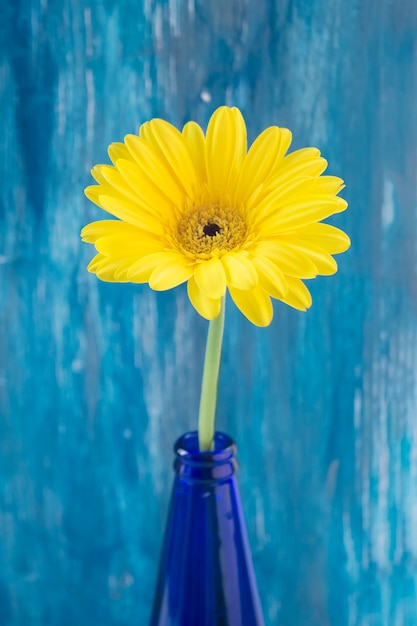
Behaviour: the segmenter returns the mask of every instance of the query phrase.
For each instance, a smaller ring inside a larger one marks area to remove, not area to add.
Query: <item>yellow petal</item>
[[[304,254],[310,258],[318,270],[318,274],[325,275],[331,275],[337,272],[338,267],[335,260],[321,248],[310,243],[305,243],[296,239],[293,239],[287,243],[287,248]]]
[[[131,202],[129,200],[111,196],[109,195],[103,195],[99,194],[98,198],[101,208],[118,218],[126,221],[155,235],[162,235],[164,232],[164,225],[161,220],[159,220],[142,210],[139,204]]]
[[[183,135],[187,142],[196,173],[199,181],[202,185],[207,182],[206,155],[204,134],[200,126],[194,122],[188,122],[183,129]]]
[[[292,153],[286,156],[280,161],[268,180],[264,183],[265,194],[270,192],[270,190],[284,184],[288,179],[292,180],[305,177],[316,177],[323,173],[327,166],[327,161],[320,156],[320,151],[315,148],[303,148]]]
[[[94,243],[99,253],[92,261],[88,267],[89,271],[96,273],[100,279],[109,281],[126,282],[128,278],[128,270],[142,257],[162,250],[161,242],[148,236],[142,231],[128,224],[114,220],[108,220],[88,225],[82,232],[84,240]]]
[[[212,320],[218,316],[220,312],[221,301],[220,298],[216,299],[209,298],[198,286],[193,276],[191,277],[187,284],[188,295],[192,304],[198,313],[204,318],[208,320]]]
[[[222,196],[233,196],[239,175],[246,153],[246,126],[239,109],[224,107],[218,108],[213,114],[208,125],[206,137],[207,163],[208,182],[215,199]]]
[[[120,173],[115,167],[111,166],[101,165],[103,166],[96,166],[100,168],[100,174],[104,180],[106,184],[110,185],[113,189],[117,191],[119,196],[120,195],[134,202],[138,202],[138,195],[134,189],[127,182]]]
[[[279,173],[282,175],[287,171],[291,171],[292,176],[302,171],[305,175],[305,168],[311,168],[314,174],[307,174],[310,175],[319,175],[327,166],[327,161],[322,157],[320,151],[316,148],[311,147],[307,148],[302,148],[295,151],[284,157],[282,161],[278,166]]]
[[[314,180],[311,176],[306,178],[299,178],[289,179],[282,184],[278,185],[267,193],[263,190],[260,196],[253,198],[248,206],[252,213],[253,223],[255,225],[264,220],[275,216],[282,206],[287,204],[292,201],[296,202],[301,197],[310,200],[313,194],[312,189]]]
[[[95,165],[91,170],[91,174],[93,178],[94,178],[96,182],[102,185],[107,185],[107,181],[103,175],[101,171],[103,167],[107,167],[104,165]]]
[[[266,129],[258,136],[250,148],[243,165],[236,193],[236,201],[244,203],[253,193],[258,187],[266,181],[276,163],[280,160],[288,149],[291,142],[291,133],[286,129],[282,129],[274,126]]]
[[[129,270],[127,276],[129,281],[138,283],[149,282],[149,278],[156,267],[171,262],[175,262],[179,256],[175,253],[169,252],[157,252],[146,255],[135,262]]]
[[[124,280],[120,280],[116,275],[121,263],[120,260],[110,260],[105,256],[101,254],[97,254],[90,263],[87,268],[89,272],[96,274],[99,279],[108,282],[125,282]]]
[[[128,273],[133,264],[137,261],[137,256],[133,257],[127,257],[120,260],[117,268],[114,272],[114,280],[118,282],[128,282]]]
[[[260,223],[263,233],[267,233],[269,236],[297,229],[311,223],[320,221],[336,213],[344,211],[347,207],[347,202],[340,197],[330,196],[314,196],[306,199],[294,201],[286,205],[281,207],[274,213]]]
[[[258,281],[258,275],[252,262],[248,258],[246,254],[242,253],[229,252],[221,258],[221,262],[225,271],[227,285],[242,290],[246,290],[254,288]]]
[[[316,267],[311,259],[300,251],[296,251],[289,249],[285,242],[282,244],[282,237],[280,241],[268,241],[260,242],[251,249],[251,254],[254,256],[260,255],[268,258],[276,264],[284,274],[298,278],[313,278],[317,276],[318,272]]]
[[[179,130],[164,120],[160,119],[154,119],[148,123],[149,134],[152,138],[153,142],[159,149],[160,153],[164,158],[167,165],[190,198],[193,198],[196,181],[195,169],[189,152],[187,143]]]
[[[143,170],[134,162],[124,159],[119,159],[117,162],[117,168],[123,178],[130,187],[134,190],[142,205],[150,213],[154,215],[158,218],[169,218],[174,215],[174,209],[172,201],[163,189],[157,187],[149,178]]]
[[[149,286],[153,289],[159,291],[167,290],[175,287],[187,281],[193,275],[193,267],[186,263],[186,261],[177,254],[177,259],[169,261],[157,266],[153,271],[149,279]]]
[[[88,266],[87,265],[87,270],[92,273],[95,273],[96,269],[100,266],[102,262],[106,260],[106,259],[105,255],[101,254],[97,254],[90,262]]]
[[[273,167],[278,167],[278,165],[281,160],[285,155],[292,142],[292,134],[290,130],[286,128],[280,127],[280,142],[279,147],[277,151],[276,159],[275,163]]]
[[[100,266],[96,271],[96,275],[100,280],[108,282],[124,282],[126,281],[116,279],[115,277],[117,269],[119,268],[119,262],[114,261],[112,262],[108,262]]]
[[[84,191],[86,196],[93,202],[102,208],[100,200],[100,196],[106,196],[116,198],[122,202],[126,201],[138,205],[134,212],[154,215],[159,222],[163,218],[168,217],[174,214],[172,202],[158,190],[148,182],[146,178],[141,177],[140,170],[131,162],[123,160],[119,160],[117,169],[110,166],[96,166],[93,173],[96,180],[100,181],[100,185],[93,185],[86,187]],[[126,175],[125,177],[124,165],[135,174],[134,178],[132,173],[130,181]]]
[[[125,234],[134,237],[141,233],[143,234],[143,231],[130,224],[129,223],[117,220],[101,220],[90,223],[82,229],[81,234],[82,240],[88,243],[94,243],[99,238],[107,235],[109,236],[117,234]]]
[[[224,296],[226,288],[226,275],[222,264],[216,256],[207,261],[203,261],[196,266],[194,272],[194,277],[197,284],[202,291],[209,297],[213,299],[217,299]]]
[[[297,230],[296,238],[308,244],[310,242],[319,246],[329,254],[336,254],[344,252],[349,248],[351,243],[348,235],[341,230],[329,224],[318,223],[314,224],[310,224],[307,226]],[[294,235],[284,235],[283,239],[290,238]]]
[[[315,177],[310,176],[298,178],[289,178],[269,191],[268,194],[264,193],[256,199],[257,204],[255,221],[265,218],[278,210],[277,207],[286,205],[294,201],[298,201],[304,198],[312,199],[314,196],[325,197],[334,197],[344,186],[342,179],[335,177],[327,176]]]
[[[176,206],[183,206],[186,198],[186,194],[184,188],[173,174],[161,156],[157,154],[153,146],[134,135],[127,135],[125,138],[125,143],[131,155],[142,171],[142,175],[146,177],[169,197]]]
[[[332,194],[337,195],[345,186],[344,182],[341,178],[334,176],[321,176],[315,179],[314,190],[319,193],[326,194]]]
[[[115,164],[118,159],[131,159],[129,151],[125,144],[117,142],[113,142],[115,143],[110,144],[108,148],[108,153],[111,160]]]
[[[84,193],[87,198],[92,202],[97,205],[101,208],[100,202],[99,200],[99,196],[104,194],[107,195],[111,195],[112,193],[116,193],[109,185],[102,184],[98,185],[92,185],[88,186],[84,189]]]
[[[232,287],[229,287],[230,294],[235,304],[247,319],[255,325],[262,327],[268,326],[272,320],[273,314],[273,309],[270,297],[267,293],[258,286],[257,286],[250,290],[239,290]]]
[[[291,306],[296,309],[304,311],[311,306],[312,302],[311,295],[307,288],[302,281],[294,278],[287,278],[289,290],[285,297],[279,299],[286,304]]]
[[[136,256],[137,259],[151,253],[163,250],[163,245],[160,241],[147,237],[134,237],[130,233],[126,234],[103,236],[97,239],[95,243],[97,250],[109,257],[125,258],[128,256]]]
[[[155,234],[161,234],[164,230],[163,224],[161,218],[152,216],[146,205],[138,198],[133,201],[128,198],[109,185],[93,185],[85,188],[84,192],[87,198],[106,211],[116,217],[144,230],[151,231]],[[171,217],[168,212],[166,217]]]
[[[280,298],[286,295],[288,291],[288,286],[287,281],[283,273],[276,264],[272,262],[269,258],[258,255],[251,258],[252,262],[256,269],[258,274],[258,283],[260,287],[274,298]]]

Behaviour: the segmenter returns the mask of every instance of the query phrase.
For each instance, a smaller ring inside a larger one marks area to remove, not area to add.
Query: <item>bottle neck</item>
[[[219,481],[224,480],[232,476],[237,468],[236,455],[236,445],[232,438],[225,434],[220,432],[216,432],[214,438],[214,446],[213,450],[205,451],[199,451],[198,444],[198,434],[196,430],[185,434],[177,440],[174,446],[174,451],[176,455],[174,463],[174,469],[182,478],[197,481]]]

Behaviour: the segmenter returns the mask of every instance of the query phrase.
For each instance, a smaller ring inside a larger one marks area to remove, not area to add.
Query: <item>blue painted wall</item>
[[[178,125],[192,118],[204,125],[214,108],[222,103],[238,105],[246,115],[250,138],[273,123],[293,129],[295,147],[316,144],[330,161],[330,172],[345,178],[350,210],[332,221],[352,235],[352,249],[340,258],[339,274],[312,282],[313,307],[306,315],[277,304],[271,327],[255,329],[228,303],[217,426],[234,436],[239,446],[241,489],[266,622],[278,626],[415,626],[417,622],[417,193],[417,4],[413,2],[326,0],[151,0],[43,1],[3,0],[0,34],[0,599],[0,626],[137,626],[148,619],[172,476],[171,442],[195,424],[207,324],[192,310],[183,289],[157,295],[145,287],[102,284],[84,270],[93,251],[78,240],[81,226],[103,215],[82,196],[93,164],[107,161],[106,145],[137,129],[141,122],[158,115]]]

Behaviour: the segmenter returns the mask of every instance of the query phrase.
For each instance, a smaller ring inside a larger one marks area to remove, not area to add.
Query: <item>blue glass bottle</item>
[[[176,455],[174,464],[175,476],[163,547],[150,626],[264,626],[237,483],[235,478],[236,462],[236,445],[230,437],[222,433],[215,433],[214,450],[206,452],[199,452],[197,432],[189,432],[178,439],[174,447]]]

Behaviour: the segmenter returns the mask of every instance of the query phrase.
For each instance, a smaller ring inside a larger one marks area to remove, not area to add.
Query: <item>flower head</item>
[[[153,290],[166,290],[187,282],[189,298],[197,311],[205,318],[211,320],[219,314],[221,300],[227,289],[236,305],[249,320],[260,327],[271,323],[273,312],[271,297],[301,310],[306,310],[311,304],[311,295],[301,280],[336,273],[337,265],[332,255],[345,251],[350,245],[348,236],[337,228],[320,222],[333,214],[346,210],[347,202],[337,196],[344,183],[339,177],[322,175],[328,164],[317,149],[308,147],[286,155],[291,142],[291,132],[285,128],[271,127],[262,132],[247,151],[246,126],[240,110],[223,106],[217,109],[210,119],[206,133],[194,122],[187,123],[181,132],[164,120],[155,119],[142,125],[138,136],[127,135],[123,143],[111,143],[108,153],[114,165],[96,165],[91,172],[98,184],[85,189],[87,197],[116,218],[88,224],[82,231],[82,240],[94,244],[98,252],[87,268],[104,281],[148,283]]]

